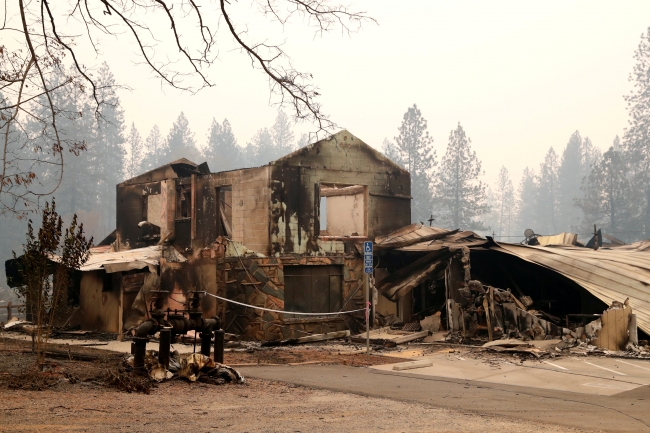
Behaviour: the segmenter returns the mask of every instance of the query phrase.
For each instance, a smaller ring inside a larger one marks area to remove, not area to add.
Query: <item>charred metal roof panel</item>
[[[554,235],[542,235],[535,237],[541,246],[556,245],[569,245],[573,246],[576,245],[577,239],[577,234],[568,232],[564,232]]]
[[[483,246],[487,244],[488,240],[471,231],[451,232],[447,235],[441,238],[417,243],[399,248],[400,251],[421,252],[434,251],[451,247],[466,247],[470,248]]]
[[[152,246],[143,248],[129,250],[117,252],[109,252],[91,253],[89,259],[79,270],[84,271],[104,270],[108,273],[124,271],[134,269],[142,269],[148,267],[151,269],[159,265],[159,261],[162,254],[162,246]]]
[[[426,252],[435,251],[452,246],[461,247],[461,246],[474,247],[485,245],[488,240],[471,231],[447,230],[435,227],[424,226],[423,224],[411,224],[395,231],[385,236],[377,237],[375,241],[377,249],[393,249],[401,251],[418,252]]]
[[[441,228],[424,226],[423,224],[416,223],[401,228],[394,231],[385,236],[378,236],[375,240],[376,245],[384,245],[406,240],[412,240],[425,237],[434,234],[450,233],[449,231]]]
[[[635,244],[612,248],[603,248],[596,250],[577,247],[545,247],[500,243],[489,249],[511,254],[528,261],[551,269],[571,279],[602,301],[609,305],[614,301],[623,302],[627,297],[633,310],[637,317],[637,326],[646,333],[650,333],[650,249],[650,241],[643,241]]]

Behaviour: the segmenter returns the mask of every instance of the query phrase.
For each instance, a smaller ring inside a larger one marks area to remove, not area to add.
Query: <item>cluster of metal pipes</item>
[[[192,296],[188,302],[189,308],[182,310],[163,310],[164,300],[170,293],[165,291],[152,291],[153,297],[151,301],[149,310],[151,318],[145,321],[137,327],[133,341],[134,367],[135,371],[143,371],[146,351],[146,345],[150,340],[150,336],[159,333],[159,363],[165,367],[169,368],[171,343],[177,335],[183,335],[192,330],[200,332],[201,346],[200,353],[206,356],[210,356],[212,340],[214,336],[214,360],[219,363],[223,363],[225,331],[221,329],[221,321],[217,316],[207,319],[203,318],[200,306],[200,294],[205,292],[190,292]]]

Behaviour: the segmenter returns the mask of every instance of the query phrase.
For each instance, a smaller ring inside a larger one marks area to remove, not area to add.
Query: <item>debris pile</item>
[[[447,303],[448,311],[448,327],[453,331],[460,332],[463,338],[474,338],[479,330],[487,330],[489,341],[501,338],[512,338],[526,341],[531,340],[544,340],[548,338],[561,337],[566,334],[572,335],[574,332],[543,318],[551,319],[548,314],[533,310],[526,310],[533,304],[529,297],[524,297],[520,300],[508,290],[504,290],[489,286],[485,286],[476,280],[470,280],[466,287],[458,288],[458,302],[450,298]]]
[[[147,350],[145,357],[145,368],[150,379],[159,382],[176,378],[184,379],[193,382],[197,381],[217,385],[228,383],[232,383],[245,384],[245,378],[236,370],[226,365],[216,362],[211,358],[202,354],[198,353],[181,354],[177,351],[172,352],[169,361],[169,367],[166,368],[158,362],[159,356],[158,352],[153,350]],[[134,358],[135,357],[131,356],[125,361],[129,368],[133,370]]]

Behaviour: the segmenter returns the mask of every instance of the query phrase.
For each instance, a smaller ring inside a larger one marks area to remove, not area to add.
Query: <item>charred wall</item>
[[[93,330],[116,333],[120,330],[119,321],[121,278],[120,273],[111,274],[107,274],[103,271],[91,271],[82,273],[80,288],[79,306],[77,311],[70,315],[68,325],[73,327],[78,326],[84,330]]]
[[[195,201],[196,231],[193,243],[195,249],[208,247],[221,234],[218,229],[219,217],[217,191],[218,187],[232,187],[232,239],[242,243],[251,249],[265,254],[269,253],[269,206],[271,193],[269,183],[268,167],[259,167],[197,176],[196,196]]]
[[[247,304],[282,311],[285,307],[285,273],[293,266],[342,266],[342,282],[341,303],[343,311],[354,310],[364,307],[364,285],[363,262],[358,255],[352,254],[343,256],[314,257],[288,256],[261,258],[220,258],[217,267],[217,276],[219,283],[219,296]],[[330,317],[290,318],[281,313],[257,310],[229,303],[219,302],[218,311],[222,318],[226,332],[242,335],[244,339],[257,340],[275,340],[301,337],[314,333],[321,333],[349,329],[356,332],[363,323],[363,311],[354,317],[350,314],[339,317]]]
[[[320,209],[319,185],[324,184],[366,186],[367,226],[367,236],[371,239],[379,235],[383,235],[410,223],[410,174],[356,138],[343,134],[340,142],[322,141],[311,145],[273,163],[270,174],[271,184],[271,212],[270,229],[272,254],[300,253],[307,254],[322,252],[322,244],[319,239],[321,229],[319,215]]]
[[[140,241],[141,235],[141,230],[138,226],[138,222],[142,221],[143,207],[143,185],[117,186],[117,213],[116,218],[117,232],[117,236],[120,241],[121,249],[137,248],[147,246],[144,242]]]

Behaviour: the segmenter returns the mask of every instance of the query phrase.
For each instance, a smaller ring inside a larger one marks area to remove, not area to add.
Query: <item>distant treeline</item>
[[[289,117],[280,110],[273,125],[260,129],[245,146],[240,146],[228,120],[224,119],[221,123],[214,119],[203,140],[197,140],[185,115],[181,112],[175,122],[166,131],[155,125],[143,140],[134,122],[127,127],[121,102],[115,91],[115,81],[108,65],[104,64],[98,72],[98,97],[103,103],[100,112],[90,93],[78,87],[65,87],[51,93],[52,102],[58,111],[57,122],[62,145],[75,151],[64,151],[63,176],[60,165],[47,163],[47,155],[44,163],[31,165],[44,191],[62,179],[53,196],[42,197],[41,206],[54,197],[60,214],[69,220],[75,212],[84,224],[87,233],[98,242],[115,228],[116,198],[116,185],[126,179],[177,159],[186,158],[196,163],[207,161],[212,172],[263,165],[307,144],[307,135],[295,137]],[[10,292],[5,290],[4,261],[12,257],[12,250],[21,253],[27,228],[27,219],[15,214],[0,215],[0,299],[6,298]],[[18,149],[48,149],[52,142],[51,130],[44,130],[43,122],[27,120],[23,128],[12,128],[8,133]],[[62,82],[68,78],[62,73],[52,75],[52,80]],[[35,106],[46,107],[46,100],[38,100]],[[38,216],[33,223],[39,227]],[[6,102],[0,92],[0,102]]]
[[[629,78],[634,90],[623,98],[628,102],[629,122],[622,137],[615,137],[604,153],[577,131],[570,136],[560,155],[551,147],[538,167],[526,167],[516,190],[506,167],[502,167],[495,184],[487,186],[482,180],[481,162],[471,148],[471,141],[460,125],[451,131],[446,152],[438,161],[432,140],[427,131],[427,123],[415,105],[405,113],[398,135],[392,141],[384,140],[384,152],[411,172],[413,201],[412,216],[414,221],[426,222],[433,216],[433,226],[467,229],[494,236],[499,240],[516,242],[522,240],[525,228],[529,228],[538,234],[554,234],[565,231],[577,232],[583,240],[591,236],[594,224],[608,234],[628,242],[650,238],[650,30],[644,35],[634,56],[636,64]]]
[[[410,171],[412,180],[412,221],[428,224],[431,217],[435,226],[477,231],[482,234],[494,234],[498,240],[520,241],[525,229],[530,228],[539,234],[552,234],[567,231],[578,232],[583,239],[588,237],[595,224],[605,232],[626,241],[650,238],[650,70],[650,36],[642,35],[641,42],[635,54],[636,64],[630,77],[635,89],[626,97],[630,118],[629,124],[621,138],[615,137],[604,153],[578,131],[571,135],[559,154],[551,146],[540,166],[526,167],[516,188],[506,168],[501,169],[496,182],[490,186],[483,181],[485,175],[468,135],[460,123],[450,132],[445,152],[439,154],[427,130],[427,122],[416,105],[408,108],[394,138],[383,142],[383,150],[386,155]],[[227,118],[220,122],[214,119],[203,140],[197,140],[185,115],[181,112],[167,131],[155,125],[143,138],[135,124],[125,125],[124,110],[114,89],[115,81],[107,64],[99,70],[98,88],[104,109],[97,115],[95,102],[82,88],[52,93],[53,103],[62,115],[57,120],[63,140],[83,143],[82,150],[65,156],[63,181],[54,194],[59,212],[69,216],[76,212],[85,224],[87,232],[99,240],[115,228],[115,185],[123,180],[182,157],[198,163],[207,161],[213,172],[262,165],[309,143],[305,135],[295,137],[289,118],[281,111],[273,124],[259,130],[245,146],[239,144]],[[0,227],[0,262],[10,258],[12,249],[18,251],[25,238],[25,221],[3,217]],[[46,146],[42,125],[34,121],[21,130],[9,131],[15,139],[32,147]],[[41,183],[54,182],[60,173],[46,168],[38,174]],[[0,287],[4,283],[0,270]]]

